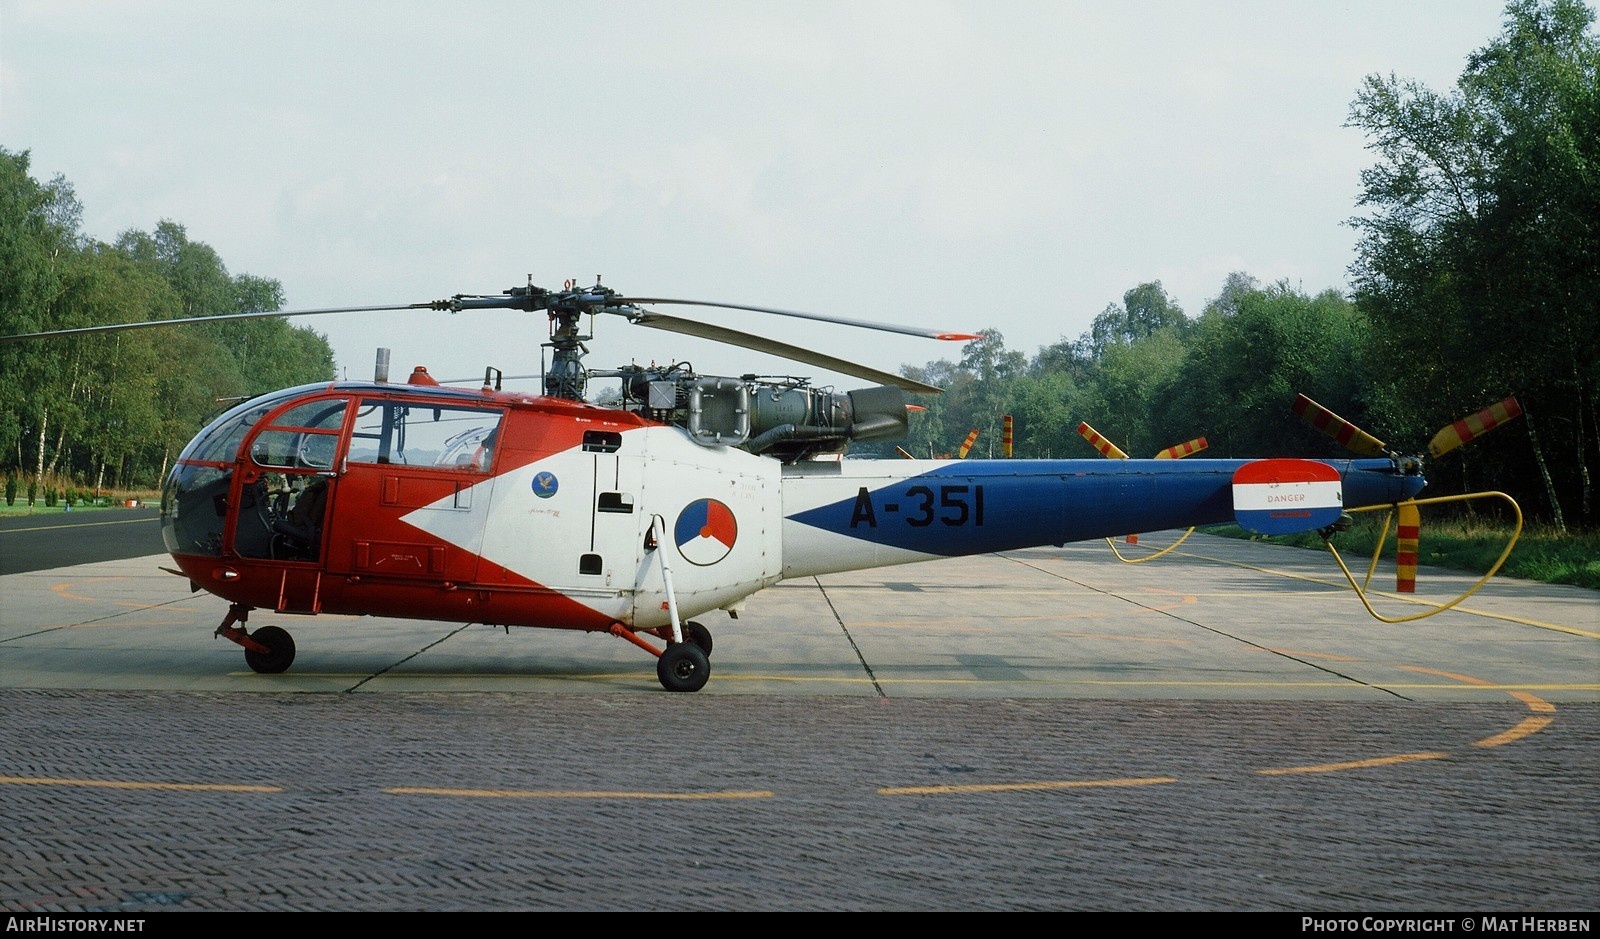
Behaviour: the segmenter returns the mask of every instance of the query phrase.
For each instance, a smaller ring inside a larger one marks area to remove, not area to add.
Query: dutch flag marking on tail
[[[1333,466],[1322,462],[1293,459],[1268,459],[1251,462],[1239,468],[1233,478],[1233,501],[1237,523],[1247,531],[1264,535],[1288,534],[1324,528],[1338,521],[1343,512],[1341,475]]]

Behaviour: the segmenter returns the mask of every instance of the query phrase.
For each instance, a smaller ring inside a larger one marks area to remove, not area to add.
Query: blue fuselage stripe
[[[788,516],[791,521],[856,539],[933,555],[951,556],[1046,545],[1231,521],[1234,517],[1232,482],[1234,473],[1250,460],[1161,460],[974,461],[942,464],[912,476],[898,477],[892,474],[893,461],[885,461],[885,473],[817,478],[814,483],[826,486],[832,502]],[[1343,475],[1343,500],[1346,507],[1390,503],[1414,496],[1424,485],[1422,477],[1397,475],[1390,460],[1327,461]],[[803,478],[784,481],[786,485],[810,482]]]

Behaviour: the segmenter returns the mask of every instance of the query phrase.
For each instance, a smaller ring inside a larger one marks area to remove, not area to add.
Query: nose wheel
[[[255,672],[263,674],[275,674],[284,672],[291,666],[295,656],[295,646],[292,636],[284,629],[274,626],[261,627],[253,632],[248,632],[243,625],[247,622],[250,608],[241,604],[233,604],[214,634],[232,641],[243,648],[247,665]]]
[[[295,655],[295,645],[291,635],[286,630],[273,626],[266,626],[257,629],[247,637],[257,645],[263,647],[265,651],[257,651],[246,645],[244,654],[246,662],[253,671],[263,674],[277,674],[286,671],[293,662]]]
[[[657,660],[658,679],[665,690],[672,692],[695,692],[704,687],[710,676],[709,658],[699,645],[692,641],[668,644]]]

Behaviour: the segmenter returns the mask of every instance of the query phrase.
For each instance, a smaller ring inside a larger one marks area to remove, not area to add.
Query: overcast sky
[[[1314,292],[1347,288],[1360,170],[1373,162],[1361,132],[1343,126],[1363,76],[1390,73],[1448,91],[1470,55],[1501,31],[1500,0],[1376,0],[1305,2],[758,2],[95,2],[0,0],[0,147],[30,151],[34,178],[66,177],[83,203],[85,234],[107,241],[171,218],[217,251],[231,271],[279,279],[290,309],[412,302],[597,276],[626,294],[736,302],[967,331],[1000,329],[1009,348],[1026,352],[1079,333],[1130,287],[1157,279],[1192,317],[1236,270]],[[301,320],[330,336],[342,372],[368,378],[377,346],[392,348],[396,373],[424,363],[440,378],[537,371],[544,316],[507,312],[354,314]],[[611,320],[597,323],[589,366],[689,359],[701,373],[807,373],[850,389],[862,382]],[[709,310],[703,318],[887,369],[960,355],[959,345]]]

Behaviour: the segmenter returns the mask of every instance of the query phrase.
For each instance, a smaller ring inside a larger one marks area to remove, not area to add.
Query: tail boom
[[[1131,531],[1155,531],[1232,521],[1235,517],[1234,476],[1251,460],[1096,460],[1000,460],[966,461],[853,460],[786,466],[783,478],[783,540],[785,578],[1119,536]],[[1399,473],[1390,459],[1319,461],[1337,474],[1344,507],[1395,503],[1413,497],[1424,485],[1423,477]]]

